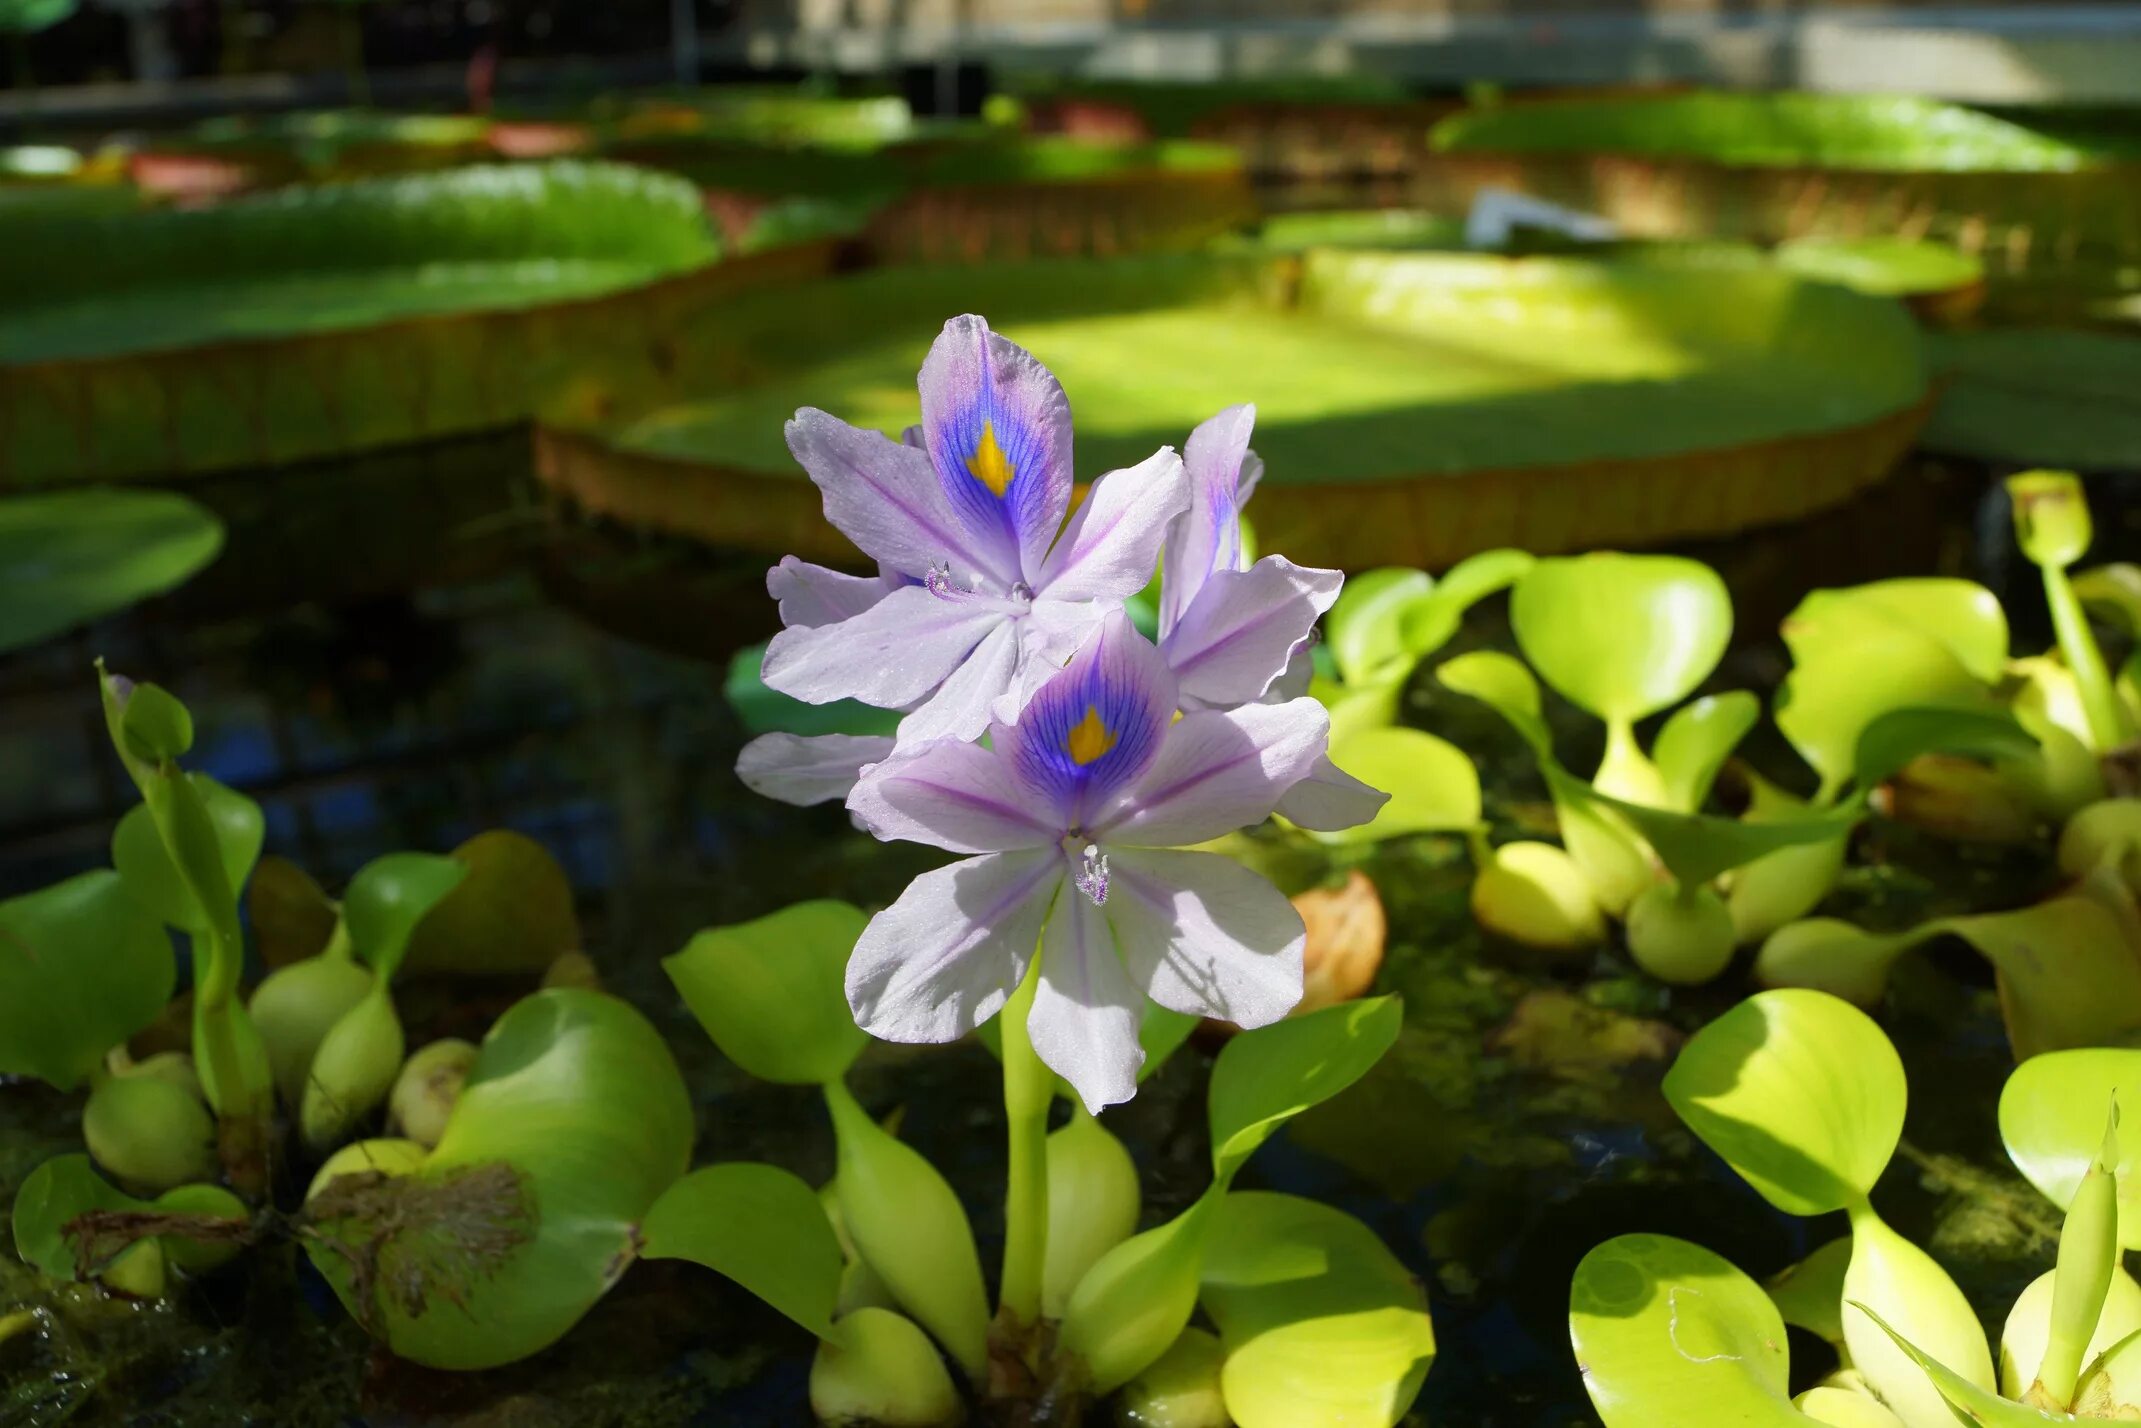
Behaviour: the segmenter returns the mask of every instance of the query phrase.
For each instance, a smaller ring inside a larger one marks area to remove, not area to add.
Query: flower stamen
[[[1109,891],[1109,866],[1107,857],[1096,845],[1088,844],[1083,851],[1081,864],[1074,874],[1075,886],[1097,906],[1105,905]]]

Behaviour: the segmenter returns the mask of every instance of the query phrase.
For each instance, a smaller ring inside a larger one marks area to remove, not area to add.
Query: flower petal
[[[859,938],[846,970],[846,994],[857,1024],[876,1038],[900,1042],[944,1042],[957,1039],[997,1012],[1026,971],[1065,870],[1061,854],[1052,849],[970,858],[917,877],[894,904],[875,916]]]
[[[1190,489],[1190,505],[1167,536],[1164,554],[1164,575],[1159,614],[1161,635],[1164,639],[1191,607],[1207,579],[1215,573],[1238,571],[1244,564],[1239,512],[1246,495],[1241,489],[1241,475],[1255,418],[1255,406],[1246,404],[1225,409],[1196,427],[1185,444],[1183,461]]]
[[[1084,503],[1072,515],[1034,582],[1035,593],[1053,600],[1126,600],[1150,583],[1171,524],[1188,504],[1188,488],[1180,459],[1171,448],[1163,448],[1138,466],[1107,473],[1095,481]]]
[[[1059,828],[1076,827],[1138,778],[1156,757],[1177,702],[1175,682],[1156,649],[1138,634],[1122,610],[1105,615],[1096,634],[1058,671],[1041,685],[1014,724],[992,726],[992,742],[1014,769],[1036,806],[1044,807]]]
[[[923,441],[945,495],[969,531],[1030,583],[1059,528],[1072,491],[1072,426],[1069,405],[1056,378],[1028,352],[991,331],[983,318],[966,314],[948,321],[924,362],[919,375]]]
[[[905,749],[871,768],[850,793],[846,805],[859,822],[881,840],[919,842],[961,853],[993,852],[1053,845],[1065,831],[1033,805],[1000,752],[952,739],[943,739]]]
[[[1110,893],[1105,907],[1130,978],[1160,1005],[1185,1014],[1216,1017],[1247,1028],[1278,1021],[1294,1008],[1302,996],[1305,931],[1302,918],[1283,894],[1263,877],[1224,856],[1197,852],[1110,848]]]
[[[1022,621],[1006,620],[995,627],[930,697],[901,721],[897,733],[902,747],[942,737],[968,741],[977,739],[988,729],[994,703],[1011,688],[1020,661]]]
[[[767,591],[778,603],[783,625],[812,627],[834,623],[861,614],[907,582],[897,575],[869,577],[852,575],[798,559],[791,554],[767,572]]]
[[[1015,561],[1007,561],[1001,548],[975,539],[955,512],[924,453],[848,424],[816,408],[803,408],[785,427],[789,449],[822,491],[825,517],[869,557],[910,578],[924,579],[934,565],[948,564],[956,581],[968,583],[986,576],[1005,589],[1020,576]]]
[[[1161,648],[1178,679],[1183,697],[1218,708],[1256,702],[1287,669],[1295,653],[1309,639],[1317,619],[1332,606],[1344,581],[1341,572],[1298,566],[1280,556],[1267,556],[1246,571],[1222,570],[1213,573],[1170,633],[1162,639]]]
[[[1034,602],[1020,623],[1021,643],[1017,670],[1005,693],[997,700],[992,712],[996,722],[1014,723],[1040,687],[1064,669],[1075,654],[1095,634],[1114,607],[1095,601],[1069,602],[1044,600]]]
[[[756,794],[800,806],[846,799],[863,768],[881,761],[891,754],[895,743],[890,737],[835,734],[809,737],[774,732],[754,739],[740,751],[736,771],[741,781]]]
[[[1059,894],[1045,934],[1039,980],[1027,1029],[1039,1058],[1075,1089],[1089,1112],[1132,1099],[1144,1053],[1138,1037],[1144,1000],[1128,977],[1104,911],[1076,889],[1067,887]]]
[[[916,701],[950,678],[991,631],[1009,618],[998,603],[943,600],[924,586],[908,586],[896,591],[861,614],[831,625],[783,629],[769,644],[761,666],[761,678],[772,689],[816,705],[850,697],[884,708],[902,708]]]
[[[1274,811],[1287,790],[1309,775],[1326,752],[1329,717],[1317,700],[1303,698],[1276,705],[1251,705],[1229,711],[1203,711],[1187,715],[1168,730],[1156,760],[1114,806],[1089,826],[1104,842],[1153,847],[1177,847],[1198,844],[1262,821]]]
[[[1325,755],[1309,774],[1286,791],[1276,811],[1299,827],[1332,833],[1371,822],[1390,796],[1343,771]]]

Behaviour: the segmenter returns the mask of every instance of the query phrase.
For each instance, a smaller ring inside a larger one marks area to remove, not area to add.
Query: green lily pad
[[[1258,403],[1257,449],[1268,465],[1253,511],[1263,545],[1318,564],[1440,566],[1498,544],[1546,551],[1737,529],[1831,504],[1883,473],[1916,422],[1925,391],[1916,331],[1901,307],[1768,269],[1712,273],[1578,259],[1317,251],[1300,260],[1245,255],[1006,264],[872,272],[737,302],[687,335],[673,382],[604,392],[616,415],[599,419],[561,408],[541,441],[543,469],[581,503],[719,543],[832,559],[850,558],[784,443],[781,425],[800,405],[818,406],[860,426],[896,433],[916,420],[915,371],[948,312],[978,311],[1057,372],[1079,417],[1079,475],[1135,464],[1230,402]]]
[[[1200,1301],[1217,1327],[1227,1356],[1220,1377],[1228,1412],[1239,1428],[1286,1428],[1311,1422],[1390,1428],[1410,1407],[1435,1357],[1435,1340],[1422,1287],[1368,1228],[1337,1209],[1298,1197],[1266,1192],[1231,1193],[1221,1202],[1202,1267]]]
[[[78,624],[110,614],[182,584],[215,559],[223,544],[222,522],[197,504],[172,492],[93,490],[11,498],[0,502],[0,653],[33,644]]]
[[[1892,238],[1833,239],[1803,238],[1778,246],[1775,260],[1787,269],[1807,277],[1837,283],[1868,294],[1902,297],[1937,294],[1965,290],[1984,280],[1983,263],[1945,244]]]
[[[411,1173],[373,1184],[360,1179],[332,1183],[307,1204],[317,1233],[306,1251],[353,1315],[399,1356],[437,1368],[472,1369],[513,1362],[548,1346],[572,1327],[630,1265],[638,1222],[688,1167],[694,1124],[690,1099],[662,1036],[630,1005],[601,993],[553,988],[519,1001],[490,1029],[438,1145]]]
[[[523,416],[570,367],[627,361],[644,367],[651,323],[688,320],[690,291],[660,286],[709,266],[721,254],[695,190],[669,177],[607,164],[562,163],[478,168],[280,191],[203,208],[120,213],[42,209],[10,217],[11,264],[0,276],[0,475],[17,484],[148,476],[299,459],[495,426]]]
[[[1922,441],[1931,449],[2001,463],[2093,470],[2141,468],[2141,337],[2118,332],[2043,328],[2018,328],[1931,334],[1931,361],[1945,384]]]

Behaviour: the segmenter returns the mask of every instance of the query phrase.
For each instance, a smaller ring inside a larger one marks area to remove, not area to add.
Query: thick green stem
[[[2064,569],[2048,565],[2043,569],[2046,593],[2059,649],[2075,681],[2096,754],[2106,754],[2126,742],[2129,729],[2126,715],[2099,647],[2089,627],[2084,609]]]
[[[1008,1128],[1009,1177],[1005,1209],[1006,1238],[999,1305],[1000,1317],[1020,1327],[1035,1325],[1040,1317],[1047,1239],[1047,1120],[1054,1093],[1054,1077],[1033,1048],[1026,1024],[1041,971],[1037,955],[1023,982],[1006,1005],[1000,1017],[1005,1103]]]

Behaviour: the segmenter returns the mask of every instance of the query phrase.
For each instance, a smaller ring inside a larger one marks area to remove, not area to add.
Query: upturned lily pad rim
[[[1396,472],[1371,479],[1267,480],[1257,494],[1255,516],[1265,544],[1300,559],[1355,568],[1379,564],[1443,566],[1477,550],[1511,544],[1550,554],[1602,544],[1649,545],[1796,518],[1838,504],[1883,479],[1926,418],[1931,406],[1908,317],[1898,304],[1767,271],[1754,279],[1867,318],[1872,332],[1895,339],[1897,368],[1855,390],[1867,418],[1825,427],[1795,411],[1799,429],[1740,442],[1668,452],[1429,472]],[[791,296],[798,303],[844,284],[851,309],[869,310],[871,283],[922,286],[956,274],[960,300],[1017,341],[1022,325],[1070,317],[1113,318],[1173,306],[1201,307],[1214,293],[1232,291],[1231,301],[1295,309],[1303,291],[1334,263],[1456,265],[1480,278],[1502,269],[1531,281],[1566,270],[1583,282],[1670,286],[1705,282],[1711,275],[1645,268],[1628,273],[1580,259],[1314,249],[1301,256],[1245,252],[1107,259],[1059,259],[950,268],[915,267],[843,275]],[[544,482],[596,513],[726,546],[852,563],[854,552],[821,518],[817,493],[792,464],[779,471],[631,446],[624,435],[636,420],[664,405],[660,393],[595,419],[557,409],[537,418],[537,465]],[[799,342],[790,336],[775,345],[786,359],[754,352],[744,371],[793,376]],[[990,301],[992,283],[1037,294],[1038,314],[1022,314],[1013,300]],[[1142,282],[1180,298],[1139,307],[1116,291]],[[1087,312],[1064,310],[1103,285]],[[1176,445],[1201,416],[1185,415]],[[1329,322],[1346,322],[1344,309],[1325,309]]]

